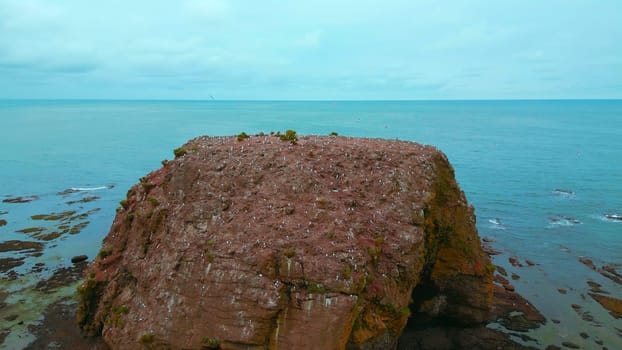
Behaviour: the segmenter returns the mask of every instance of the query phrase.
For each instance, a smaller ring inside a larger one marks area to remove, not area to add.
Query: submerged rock
[[[39,199],[39,197],[35,195],[30,195],[32,196],[22,196],[6,198],[7,199],[2,200],[3,203],[13,203],[11,204],[18,203],[26,203]]]
[[[80,299],[78,321],[84,334],[101,335],[112,349],[133,349],[142,345],[155,348],[290,349],[389,349],[397,347],[397,341],[412,312],[466,326],[478,325],[488,321],[493,294],[492,275],[494,268],[480,246],[473,210],[455,181],[453,170],[446,157],[438,149],[409,142],[335,137],[300,137],[295,144],[268,135],[237,140],[233,137],[199,137],[176,150],[176,157],[132,187],[117,214],[100,253],[87,272],[87,279],[79,289]]]

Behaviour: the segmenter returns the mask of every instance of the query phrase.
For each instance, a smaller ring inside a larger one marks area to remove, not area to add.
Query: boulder
[[[273,136],[253,136],[239,140],[235,137],[198,137],[175,151],[176,158],[143,178],[126,193],[98,257],[92,263],[79,290],[80,301],[77,319],[84,335],[101,336],[112,349],[159,348],[284,349],[393,349],[411,314],[450,321],[454,325],[476,325],[487,321],[493,296],[492,274],[494,267],[480,247],[473,210],[455,180],[453,169],[444,154],[435,148],[410,142],[391,140],[309,136],[289,142]]]

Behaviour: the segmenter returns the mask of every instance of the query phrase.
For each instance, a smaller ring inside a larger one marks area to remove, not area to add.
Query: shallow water
[[[597,266],[622,263],[622,221],[607,219],[604,214],[622,214],[622,101],[501,101],[329,102],[47,101],[0,101],[2,124],[0,143],[0,198],[35,195],[40,198],[28,203],[0,203],[0,218],[8,222],[0,228],[0,242],[11,240],[36,240],[27,234],[15,232],[24,228],[45,226],[52,232],[60,223],[33,221],[31,215],[71,210],[87,214],[88,225],[78,234],[65,234],[44,243],[43,255],[36,257],[28,253],[3,252],[0,257],[25,257],[24,264],[13,270],[22,275],[11,281],[7,272],[0,273],[0,288],[11,293],[7,307],[0,309],[0,319],[17,312],[19,318],[0,327],[9,331],[4,348],[19,348],[28,343],[26,324],[36,321],[46,304],[61,296],[35,294],[29,287],[58,267],[70,265],[71,256],[82,254],[94,257],[128,188],[147,173],[160,167],[160,160],[173,158],[172,150],[191,138],[201,135],[226,135],[294,129],[301,134],[327,134],[333,131],[349,136],[395,138],[435,145],[447,154],[455,169],[458,181],[476,210],[480,235],[494,239],[493,247],[505,251],[493,261],[522,277],[514,283],[517,290],[541,310],[549,320],[546,326],[528,335],[539,340],[540,347],[569,340],[588,349],[601,349],[594,341],[597,336],[611,349],[622,348],[622,321],[615,319],[588,296],[588,279],[597,282],[614,297],[622,298],[622,287],[578,262],[580,256],[591,258]],[[508,257],[512,255],[535,262],[537,266],[517,268],[509,264]],[[595,320],[588,323],[570,306],[579,303]],[[31,272],[35,263],[46,263],[43,272]],[[91,202],[67,204],[90,196],[99,197]],[[83,190],[61,195],[57,193],[71,188]],[[582,339],[580,332],[587,332],[591,338]],[[568,291],[561,295],[559,287]]]

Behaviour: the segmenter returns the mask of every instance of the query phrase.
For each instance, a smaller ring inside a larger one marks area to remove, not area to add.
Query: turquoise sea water
[[[173,158],[172,150],[191,138],[201,135],[228,135],[294,129],[300,134],[327,134],[333,131],[349,136],[396,138],[434,145],[446,153],[455,169],[458,182],[475,208],[480,236],[494,239],[493,247],[505,251],[493,261],[522,277],[512,282],[518,291],[542,311],[549,320],[546,325],[528,335],[538,341],[529,344],[539,347],[571,341],[587,349],[601,349],[595,340],[602,340],[609,349],[622,348],[622,320],[616,320],[589,296],[588,280],[599,283],[612,296],[622,299],[622,287],[580,263],[579,257],[591,258],[597,266],[612,264],[622,272],[622,222],[608,219],[603,214],[622,214],[622,101],[456,101],[360,102],[108,101],[0,101],[0,198],[35,195],[40,198],[27,204],[0,203],[0,218],[8,222],[0,228],[0,243],[12,240],[38,240],[16,230],[44,226],[53,232],[57,223],[31,220],[30,215],[70,210],[87,214],[88,225],[78,234],[65,234],[44,243],[43,255],[37,257],[27,252],[0,252],[0,258],[24,258],[24,264],[13,269],[18,275],[0,272],[0,286],[9,296],[0,312],[0,331],[8,334],[3,346],[8,349],[25,347],[30,340],[26,328],[29,323],[36,322],[46,304],[68,291],[44,296],[30,290],[37,280],[48,277],[57,267],[70,266],[70,257],[80,254],[95,256],[115,214],[115,209],[129,187],[150,171],[159,168],[161,160]],[[507,261],[512,255],[535,262],[535,267],[514,268]],[[580,304],[595,320],[586,322],[571,304]],[[92,202],[66,204],[88,196],[100,197]],[[36,263],[46,263],[44,271],[32,272]],[[10,322],[3,318],[17,311],[20,317]],[[72,188],[82,190],[62,195],[57,193]],[[580,336],[581,331],[591,336],[586,339]]]

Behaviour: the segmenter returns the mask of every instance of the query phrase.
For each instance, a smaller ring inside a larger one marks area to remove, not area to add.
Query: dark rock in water
[[[514,331],[523,332],[540,327],[546,323],[546,319],[533,305],[516,293],[507,290],[498,286],[494,286],[494,301],[493,314],[496,315],[496,321],[508,329]]]
[[[581,332],[579,335],[584,339],[590,338],[589,337],[589,335],[585,332]]]
[[[33,196],[21,196],[17,197],[7,198],[2,201],[4,203],[26,203],[39,199],[39,197],[35,195],[31,195]]]
[[[15,240],[6,241],[0,242],[0,253],[4,252],[17,251],[24,251],[33,252],[42,251],[43,247],[43,244],[38,242],[23,241]]]
[[[605,294],[609,294],[608,292],[602,289],[602,285],[600,285],[600,284],[590,280],[588,280],[587,283],[590,287],[590,291],[594,292],[595,293]]]
[[[589,268],[607,278],[620,285],[622,285],[622,274],[618,273],[617,270],[620,266],[617,264],[607,264],[600,268],[595,265],[591,259],[583,257],[580,257],[578,260]]]
[[[76,213],[76,211],[72,210],[68,211],[67,211],[59,213],[41,214],[33,215],[31,217],[32,220],[37,220],[56,221],[66,219],[70,218],[70,217]]]
[[[490,256],[497,255],[499,255],[503,253],[503,251],[496,249],[490,246],[488,243],[484,242],[483,244],[482,242],[482,248],[484,252]]]
[[[535,266],[536,264],[536,263],[528,259],[525,260],[525,261],[528,266]]]
[[[4,219],[0,219],[0,227],[7,225],[7,221]]]
[[[604,217],[610,220],[617,221],[622,221],[622,215],[614,214],[604,214]]]
[[[549,218],[549,222],[554,225],[566,226],[570,226],[582,224],[583,223],[579,220],[569,216],[559,215],[557,215],[557,216]]]
[[[566,341],[562,343],[562,346],[567,348],[574,349],[579,349],[582,347],[572,342]]]
[[[45,280],[40,281],[35,285],[34,289],[41,292],[48,293],[52,293],[58,289],[66,286],[77,281],[82,277],[84,272],[87,267],[87,263],[78,263],[70,267],[59,268],[53,273],[51,277]]]
[[[622,319],[622,300],[608,296],[598,294],[594,293],[589,293],[590,296],[599,303],[606,309],[608,310],[611,315],[615,318]]]
[[[506,279],[506,278],[499,274],[495,274],[494,277],[494,281],[502,285],[505,285],[509,284],[509,280]]]
[[[502,286],[506,289],[504,290],[506,290],[510,292],[514,292],[515,291],[515,287],[513,285],[509,284],[506,284]]]
[[[24,258],[15,258],[10,257],[6,258],[0,258],[0,272],[3,273],[8,271],[16,267],[20,266],[24,264]]]
[[[0,215],[2,215],[9,214],[7,213],[9,212],[5,211],[0,210]]]
[[[409,142],[339,137],[300,137],[296,144],[268,136],[256,136],[239,141],[234,137],[200,137],[183,146],[177,157],[146,177],[128,191],[99,255],[91,265],[86,282],[80,287],[79,324],[85,334],[102,335],[111,348],[140,348],[140,340],[155,348],[199,348],[218,343],[221,348],[344,349],[394,349],[409,318],[410,308],[434,320],[447,320],[454,325],[475,326],[488,322],[493,299],[492,274],[494,267],[482,250],[476,230],[474,212],[456,183],[451,165],[439,150]]]
[[[565,294],[563,295],[567,294],[567,290],[563,288],[559,288],[558,291],[560,294]]]
[[[510,256],[508,260],[514,267],[523,267],[523,264],[521,263],[519,258],[515,256]]]
[[[544,349],[547,350],[561,350],[561,347],[554,345],[549,345]]]
[[[69,188],[59,192],[57,192],[57,195],[62,195],[62,196],[74,193],[81,192],[78,190],[73,188]]]
[[[95,196],[88,196],[78,200],[67,201],[66,204],[71,205],[79,203],[86,203],[94,201],[100,198],[101,197]]]
[[[591,259],[583,257],[581,257],[580,256],[579,261],[591,269],[597,271],[598,269]]]
[[[76,263],[82,262],[88,260],[88,256],[86,255],[79,255],[71,258],[71,262],[75,264]]]

